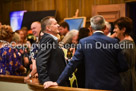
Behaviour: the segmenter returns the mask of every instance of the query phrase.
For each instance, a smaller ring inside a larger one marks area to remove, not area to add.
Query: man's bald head
[[[41,23],[37,21],[33,22],[31,25],[31,29],[34,36],[38,37],[41,30]]]

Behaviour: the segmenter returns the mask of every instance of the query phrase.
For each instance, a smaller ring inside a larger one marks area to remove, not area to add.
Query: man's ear
[[[107,28],[106,25],[105,25],[103,29],[104,30]]]
[[[125,33],[126,29],[125,27],[120,30],[124,31],[122,32]]]
[[[90,29],[92,30],[92,27],[90,25],[89,28]]]
[[[50,26],[46,26],[46,30],[49,31],[51,31]]]
[[[102,30],[103,32],[106,28],[106,24]]]
[[[91,26],[88,27],[88,28],[91,32],[93,30]]]
[[[90,31],[90,33],[93,33],[94,31],[90,25],[88,28]]]

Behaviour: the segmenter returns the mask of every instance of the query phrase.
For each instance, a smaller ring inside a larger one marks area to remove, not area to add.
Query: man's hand
[[[59,85],[55,82],[49,81],[45,82],[44,81],[43,87],[44,85],[44,89],[49,88],[51,86],[57,86]]]
[[[28,82],[26,81],[29,80],[29,76],[25,77],[24,78],[24,82]]]

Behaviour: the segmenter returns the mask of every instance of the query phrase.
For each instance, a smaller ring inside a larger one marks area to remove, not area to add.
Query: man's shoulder
[[[45,32],[40,41],[53,41],[53,40],[52,36],[46,33]]]
[[[119,44],[119,39],[115,38],[108,37],[106,38],[112,42],[118,42]]]
[[[82,38],[81,41],[85,41],[93,38],[91,37],[93,36],[87,36],[89,37]]]
[[[44,33],[45,34],[41,37],[44,38],[52,38],[50,34]]]
[[[90,41],[92,41],[97,40],[95,41],[103,40],[115,43],[118,43],[120,41],[118,39],[114,38],[112,38],[105,36],[98,37],[94,36],[91,36],[83,38],[80,40],[81,43],[87,41],[85,42]]]
[[[92,36],[90,36],[80,39],[80,42],[90,41],[91,40],[96,39]]]

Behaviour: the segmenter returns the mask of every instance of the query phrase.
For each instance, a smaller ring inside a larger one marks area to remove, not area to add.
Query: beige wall
[[[9,24],[9,12],[13,11],[24,10],[31,11],[35,11],[52,10],[57,10],[57,18],[59,21],[62,20],[67,17],[72,17],[75,13],[76,9],[79,9],[79,16],[86,16],[88,21],[89,19],[92,15],[92,5],[96,5],[109,4],[114,4],[123,3],[129,1],[136,1],[136,0],[0,0],[0,22],[1,20],[3,24]]]

